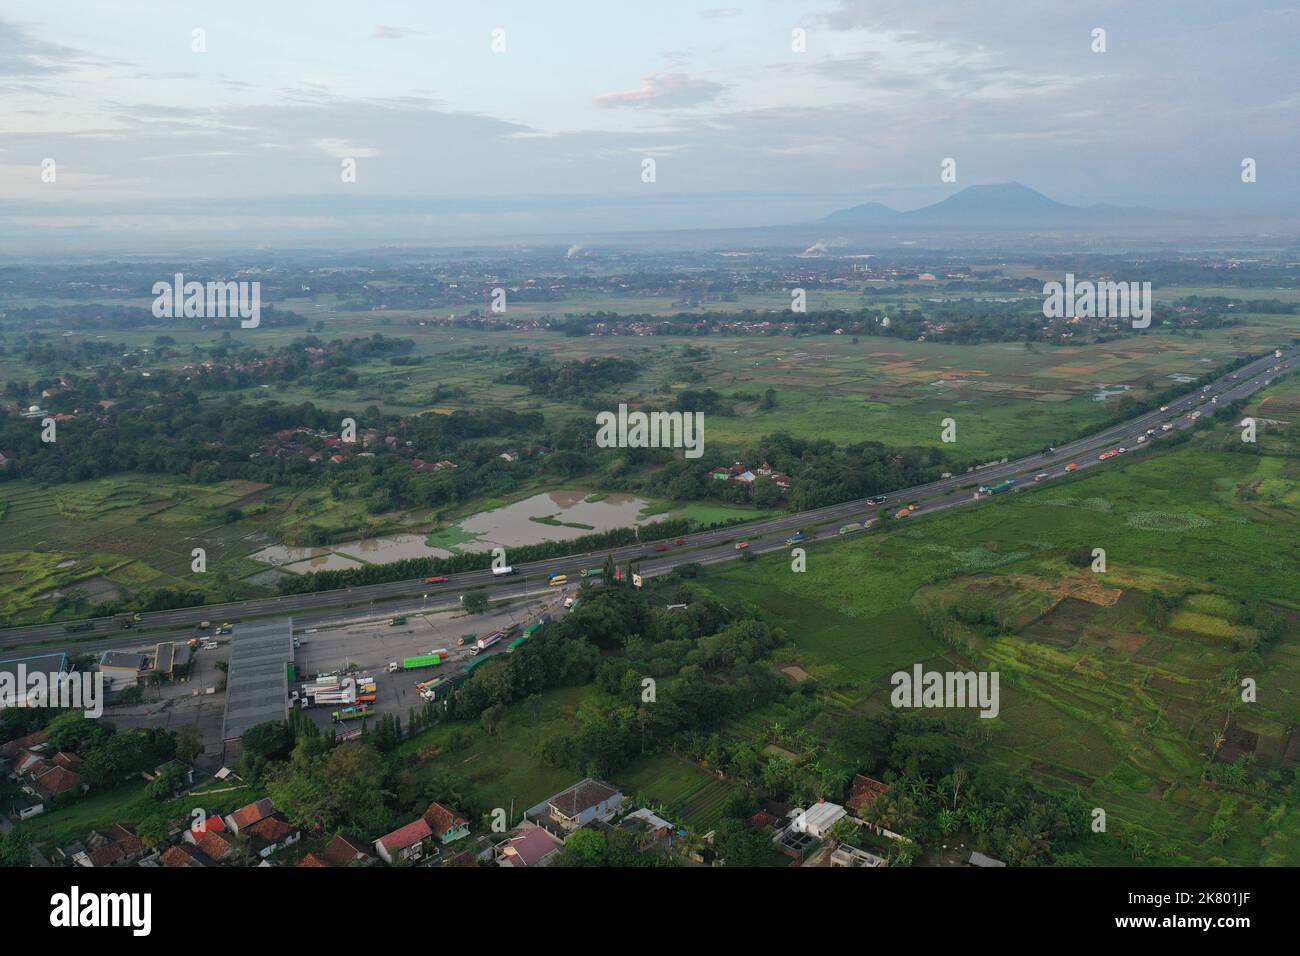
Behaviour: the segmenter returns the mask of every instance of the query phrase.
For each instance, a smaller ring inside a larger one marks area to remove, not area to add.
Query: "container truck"
[[[984,485],[980,486],[979,490],[981,494],[990,494],[995,495],[1007,492],[1017,484],[1016,479],[1008,479],[997,484],[990,486]]]
[[[581,577],[602,577],[604,572],[603,568],[591,568],[589,569],[585,569],[581,571]]]
[[[508,645],[507,649],[507,653],[512,653],[517,649],[527,643],[531,635],[527,634],[518,638],[517,638]]]
[[[467,664],[465,668],[465,673],[470,674],[477,668],[489,661],[492,657],[485,656],[483,657],[479,657]]]
[[[437,666],[441,663],[441,657],[436,654],[428,654],[404,658],[396,669],[400,671],[407,671],[420,669]],[[390,671],[394,668],[390,663]]]
[[[514,568],[508,566],[498,568],[496,567],[492,568],[492,572],[493,576],[498,577],[512,575],[515,573]]]

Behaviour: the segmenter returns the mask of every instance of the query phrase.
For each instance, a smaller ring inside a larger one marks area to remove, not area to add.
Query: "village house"
[[[376,851],[381,859],[390,865],[409,864],[423,859],[426,851],[433,839],[433,832],[425,819],[421,817],[415,821],[384,836],[375,842]]]
[[[234,835],[239,835],[262,820],[272,815],[275,811],[272,801],[267,798],[263,798],[238,809],[224,818],[225,827]]]
[[[850,796],[845,805],[846,809],[856,818],[861,819],[874,803],[881,797],[888,793],[890,789],[889,785],[882,782],[861,774],[855,774],[851,786]]]
[[[564,841],[577,830],[597,820],[607,822],[617,814],[625,798],[620,791],[606,783],[587,778],[544,802],[526,810],[525,818],[544,828]]]
[[[529,826],[528,828],[494,847],[494,861],[497,866],[514,868],[541,867],[548,865],[561,849],[563,844],[545,829],[538,826]]]
[[[424,813],[423,818],[430,828],[435,839],[444,845],[467,836],[469,832],[469,822],[454,811],[437,802],[432,802]]]
[[[368,851],[367,846],[357,840],[340,834],[336,836],[326,847],[319,856],[328,864],[333,867],[343,868],[351,866],[369,866],[376,862],[376,858]]]

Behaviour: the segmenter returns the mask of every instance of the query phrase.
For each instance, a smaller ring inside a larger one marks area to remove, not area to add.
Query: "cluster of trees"
[[[578,401],[605,393],[634,379],[640,370],[638,364],[625,358],[599,357],[556,364],[546,362],[536,356],[530,356],[521,365],[499,377],[502,383],[526,386],[531,393],[562,401]]]

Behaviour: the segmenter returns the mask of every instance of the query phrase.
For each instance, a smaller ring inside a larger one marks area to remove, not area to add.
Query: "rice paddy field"
[[[708,415],[705,427],[706,455],[715,447],[722,458],[776,431],[824,437],[842,444],[865,441],[927,445],[939,443],[940,420],[950,416],[958,421],[958,450],[979,458],[1034,450],[1108,418],[1118,395],[1126,391],[1138,399],[1177,384],[1176,376],[1197,377],[1248,352],[1264,350],[1300,334],[1300,318],[1279,316],[1256,316],[1249,325],[1190,336],[1156,332],[1089,346],[1028,348],[1018,343],[955,345],[847,336],[567,337],[541,332],[494,332],[454,329],[388,314],[381,323],[358,317],[331,319],[328,335],[368,334],[377,331],[414,340],[424,365],[395,367],[377,361],[358,365],[359,386],[323,394],[304,387],[279,390],[279,398],[341,408],[373,404],[392,412],[452,411],[459,407],[497,406],[541,411],[550,420],[592,417],[575,405],[529,394],[525,388],[496,381],[523,360],[522,348],[553,362],[617,355],[640,363],[643,372],[619,396],[649,408],[669,407],[683,388],[712,388],[734,401],[735,416]],[[775,390],[776,407],[763,411],[752,397],[770,389]],[[451,398],[432,401],[437,385]],[[1106,400],[1096,400],[1102,386],[1112,391]]]
[[[1296,459],[1220,452],[1222,436],[1210,432],[1188,446],[976,508],[945,513],[863,537],[818,543],[808,549],[808,571],[797,575],[781,557],[707,570],[704,582],[722,596],[754,603],[792,636],[789,660],[826,684],[842,707],[888,707],[889,675],[922,662],[928,670],[997,670],[1001,681],[1001,713],[988,724],[987,761],[1047,786],[1073,788],[1107,813],[1109,824],[1083,851],[1096,862],[1132,864],[1131,840],[1147,846],[1144,863],[1300,864],[1300,807],[1282,791],[1300,772],[1300,514],[1294,503],[1252,494],[1255,483],[1275,477],[1294,488],[1300,469]],[[923,610],[964,605],[997,607],[1000,619],[995,633],[957,647],[931,634]],[[1282,618],[1281,636],[1267,643],[1243,611],[1252,601]],[[1248,783],[1230,786],[1204,780],[1212,763],[1248,766]],[[1099,574],[1066,561],[1067,552],[1104,547],[1107,569]],[[1166,595],[1168,618],[1154,621],[1149,598]],[[1241,679],[1256,681],[1257,702],[1241,701]],[[762,718],[737,732],[757,733]]]

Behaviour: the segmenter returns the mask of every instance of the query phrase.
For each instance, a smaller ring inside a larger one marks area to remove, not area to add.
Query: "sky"
[[[0,3],[0,235],[49,245],[130,242],[142,248],[201,236],[220,242],[457,239],[487,236],[760,225],[807,221],[866,200],[914,209],[975,183],[1020,181],[1066,203],[1104,202],[1246,218],[1300,203],[1300,4],[1272,0],[1236,5],[1213,0],[926,2],[906,0],[764,0],[723,6],[662,0],[511,2],[227,2],[204,4],[72,0],[50,5]],[[1245,157],[1256,160],[1257,182],[1240,181]],[[956,183],[941,182],[941,162],[956,160]],[[644,182],[644,161],[654,160],[654,182]],[[355,182],[341,176],[347,159],[355,163]]]

